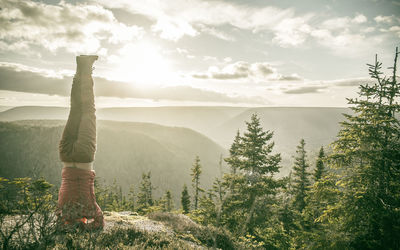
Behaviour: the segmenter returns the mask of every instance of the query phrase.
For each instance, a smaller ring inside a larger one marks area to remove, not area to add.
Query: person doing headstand
[[[102,211],[96,202],[94,191],[94,181],[95,173],[93,169],[93,162],[95,158],[96,146],[96,121],[94,95],[94,83],[92,77],[92,67],[98,56],[81,55],[76,57],[77,68],[73,81],[70,100],[70,113],[59,144],[59,152],[60,158],[63,163],[62,176],[62,181],[59,192],[57,215],[64,225],[81,224],[88,228],[99,229],[104,228],[104,220]]]

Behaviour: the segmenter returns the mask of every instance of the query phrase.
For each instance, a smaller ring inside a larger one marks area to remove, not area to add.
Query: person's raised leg
[[[96,149],[96,123],[94,91],[92,72],[93,63],[99,57],[95,56],[79,56],[77,59],[78,70],[77,71],[80,83],[80,101],[81,115],[77,138],[72,147],[71,156],[74,162],[81,163],[90,163],[94,161]]]
[[[79,126],[80,124],[82,111],[81,106],[81,93],[79,75],[78,76],[78,70],[74,77],[72,86],[71,90],[70,103],[70,110],[67,122],[64,129],[59,145],[59,155],[62,162],[73,162],[72,156],[73,146],[78,137]]]

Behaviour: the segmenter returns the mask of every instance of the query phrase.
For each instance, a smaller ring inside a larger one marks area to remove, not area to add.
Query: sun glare
[[[137,44],[129,44],[120,49],[118,55],[112,55],[109,59],[113,66],[111,77],[117,80],[143,85],[143,86],[150,85],[167,85],[172,75],[169,61],[162,55],[161,49],[157,46],[151,43],[142,42]]]

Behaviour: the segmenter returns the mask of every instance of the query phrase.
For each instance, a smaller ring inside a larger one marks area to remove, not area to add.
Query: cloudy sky
[[[75,56],[81,54],[98,54],[100,58],[95,65],[96,100],[98,106],[222,105],[251,106],[346,106],[346,97],[355,97],[358,84],[369,82],[366,64],[373,62],[376,52],[385,66],[390,66],[395,49],[400,43],[400,0],[305,0],[301,1],[279,0],[233,0],[227,1],[205,0],[111,0],[66,1],[52,0],[35,1],[25,0],[0,0],[0,106],[42,105],[51,106],[67,106],[72,76],[75,68]]]

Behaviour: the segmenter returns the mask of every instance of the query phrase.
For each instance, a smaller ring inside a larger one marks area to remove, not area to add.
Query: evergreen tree
[[[288,233],[293,229],[296,228],[295,223],[295,219],[294,212],[292,208],[291,204],[293,197],[293,188],[292,171],[290,171],[288,176],[284,178],[284,182],[285,182],[284,188],[282,191],[280,209],[278,216],[280,221],[283,223],[284,230]]]
[[[234,222],[231,226],[239,227],[239,234],[244,235],[248,232],[253,233],[256,228],[267,222],[269,209],[275,203],[274,198],[278,189],[281,185],[281,181],[275,179],[273,175],[279,171],[281,158],[279,154],[272,154],[274,143],[270,141],[272,139],[273,133],[269,131],[264,131],[260,124],[260,120],[256,114],[253,114],[250,122],[246,122],[247,130],[243,136],[237,135],[231,149],[231,156],[225,160],[233,171],[237,171],[235,175],[227,175],[225,180],[229,182],[228,186],[232,189],[234,194],[230,196],[225,204],[224,215],[228,224]],[[234,220],[229,219],[234,217]]]
[[[306,171],[309,167],[306,158],[305,142],[303,138],[300,141],[300,145],[297,146],[295,161],[293,169],[293,177],[294,175],[293,184],[293,204],[295,209],[300,212],[303,210],[306,205],[305,200],[310,184],[309,176],[310,174]]]
[[[184,184],[183,189],[181,196],[181,204],[183,211],[185,214],[189,213],[190,209],[190,198],[188,190],[186,184]]]
[[[193,211],[193,217],[195,217],[197,222],[199,222],[204,225],[217,225],[217,212],[216,205],[214,201],[210,196],[211,192],[210,191],[208,195],[203,195],[199,200],[199,207],[197,210]]]
[[[191,172],[192,180],[192,186],[194,190],[194,209],[196,209],[198,208],[198,204],[199,196],[200,192],[204,192],[205,191],[201,188],[200,187],[200,176],[202,172],[201,166],[200,164],[200,160],[199,156],[196,156],[192,169],[191,168],[192,174]]]
[[[128,195],[127,207],[130,211],[134,211],[135,209],[135,189],[133,184],[131,184],[130,187]]]
[[[138,211],[143,212],[145,212],[147,208],[148,208],[154,204],[152,193],[153,187],[151,181],[151,172],[146,173],[148,174],[143,173],[142,176],[141,186],[140,186],[138,195],[137,196],[137,207]]]
[[[212,186],[212,188],[209,193],[209,197],[210,199],[214,196],[216,196],[218,200],[218,201],[220,204],[223,200],[224,194],[225,196],[225,191],[224,186],[221,180],[217,178],[216,178]]]
[[[122,188],[118,185],[116,179],[114,179],[112,185],[108,188],[107,201],[106,209],[110,211],[120,211],[124,208],[123,207]]]
[[[106,186],[102,185],[102,181],[97,177],[96,176],[94,183],[94,188],[95,192],[96,200],[99,206],[103,209],[105,209],[107,205],[107,198],[109,190],[108,190]]]
[[[323,161],[325,156],[324,149],[325,148],[321,147],[319,152],[314,173],[314,180],[315,182],[320,180],[322,176],[323,176],[325,172],[325,168],[324,163]]]
[[[241,146],[242,140],[239,130],[238,130],[233,142],[229,150],[230,155],[229,158],[227,158],[226,157],[225,162],[227,162],[230,167],[232,174],[236,174],[236,170],[240,168],[241,162],[240,158],[241,154],[240,150],[242,149],[242,144]]]
[[[400,249],[400,126],[398,116],[400,109],[399,101],[400,91],[396,69],[399,50],[396,48],[394,63],[391,77],[384,76],[381,70],[382,65],[375,56],[375,64],[369,64],[369,73],[374,83],[360,86],[359,98],[349,99],[349,103],[353,112],[352,114],[345,115],[346,121],[341,123],[342,128],[339,133],[338,138],[334,143],[334,153],[329,159],[340,171],[341,177],[338,183],[342,191],[341,198],[334,208],[326,211],[326,216],[330,216],[330,221],[336,221],[341,222],[336,226],[339,231],[352,233],[345,239],[351,248],[364,249]]]
[[[166,204],[165,205],[165,210],[169,212],[173,209],[173,205],[172,196],[171,192],[168,189],[165,195]]]
[[[339,188],[336,184],[339,180],[339,176],[333,172],[328,172],[312,185],[306,198],[306,206],[302,213],[302,219],[303,229],[296,231],[297,235],[293,238],[296,238],[297,247],[302,246],[308,246],[312,245],[314,249],[341,249],[346,248],[341,243],[345,237],[346,232],[339,232],[335,231],[337,225],[329,224],[329,218],[323,214],[333,208],[340,198],[339,193]]]
[[[172,211],[173,207],[174,207],[172,199],[172,195],[170,191],[168,189],[163,196],[159,200],[155,202],[155,205],[159,207],[156,209],[160,209],[165,212],[169,212]]]

